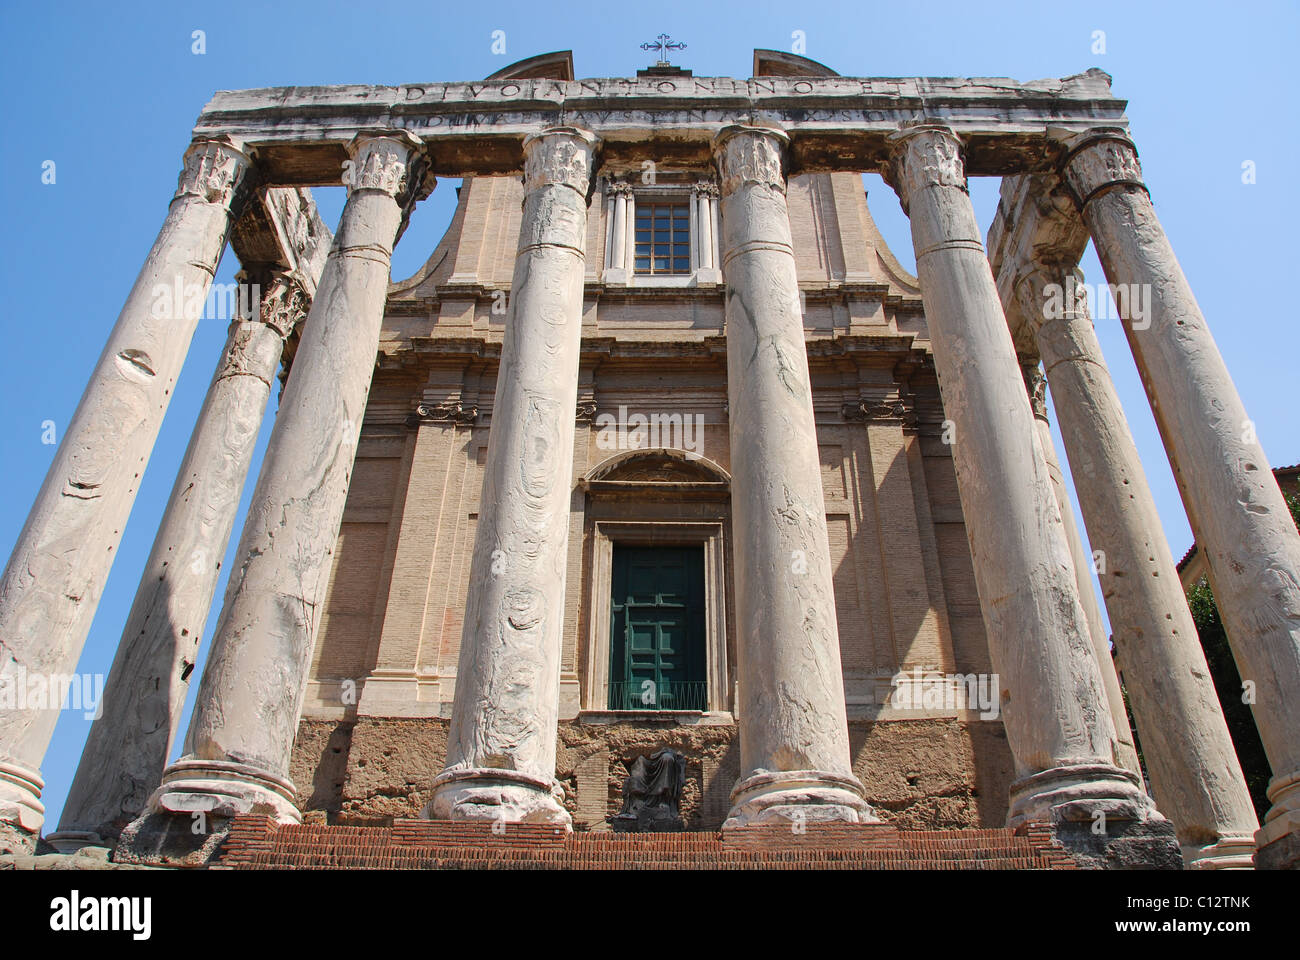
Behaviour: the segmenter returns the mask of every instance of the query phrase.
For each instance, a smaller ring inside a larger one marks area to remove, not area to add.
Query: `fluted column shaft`
[[[271,391],[277,375],[286,337],[305,314],[306,299],[300,284],[286,273],[256,277],[258,294],[251,315],[232,319],[226,342],[180,468],[134,600],[106,683],[103,713],[92,726],[60,820],[59,831],[49,839],[63,850],[89,843],[111,843],[141,811],[161,779],[180,722],[190,678]]]
[[[1090,540],[1101,555],[1099,575],[1155,795],[1161,810],[1174,822],[1189,866],[1249,866],[1257,820],[1144,471],[1087,311],[1087,299],[1077,270],[1042,266],[1029,269],[1016,286],[1022,311],[1034,324]]]
[[[1252,711],[1274,775],[1268,792],[1272,805],[1259,836],[1260,847],[1283,840],[1288,863],[1300,863],[1300,699],[1294,692],[1300,689],[1300,538],[1238,393],[1153,208],[1132,143],[1120,133],[1089,137],[1075,146],[1063,173],[1080,206],[1109,282],[1135,292],[1150,314],[1125,322],[1126,336],[1142,377],[1198,544],[1207,557],[1213,591],[1243,680],[1254,686]]]
[[[253,812],[290,822],[299,818],[287,774],[306,672],[315,638],[375,362],[387,290],[392,248],[407,211],[424,192],[424,165],[420,143],[405,131],[363,132],[352,142],[344,179],[349,195],[301,338],[250,505],[186,739],[184,756],[167,768],[146,813],[226,816]]]
[[[445,769],[435,782],[429,813],[439,819],[491,819],[506,822],[546,822],[572,827],[555,774],[564,604],[584,280],[587,203],[596,139],[589,133],[572,127],[551,127],[525,140],[524,208],[490,428]]]
[[[0,582],[0,685],[18,688],[34,677],[73,674],[124,528],[242,198],[241,186],[251,161],[238,144],[224,140],[197,140],[187,151],[178,187],[162,228],[127,299],[59,447]],[[10,843],[29,846],[43,820],[38,769],[59,717],[57,706],[0,710],[0,850]]]
[[[741,778],[734,789],[728,826],[773,819],[875,820],[852,773],[829,548],[810,380],[785,192],[784,155],[788,137],[768,127],[726,127],[714,142],[722,193],[722,266],[726,284],[726,316],[739,695]]]
[[[949,129],[934,125],[920,125],[900,132],[887,174],[910,216],[919,279],[945,411],[955,426],[953,456],[991,657],[1002,692],[1002,716],[1018,779],[1011,787],[1010,824],[1032,819],[1088,820],[1100,809],[1113,818],[1140,821],[1157,816],[1133,774],[1118,767],[1116,738],[1064,534],[1016,356],[967,191],[959,142]]]

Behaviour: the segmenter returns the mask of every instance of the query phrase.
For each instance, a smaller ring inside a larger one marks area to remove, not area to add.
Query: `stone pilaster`
[[[525,140],[524,207],[492,415],[445,769],[434,781],[434,796],[425,813],[439,819],[490,819],[505,822],[545,822],[571,828],[555,766],[571,486],[581,333],[587,204],[596,140],[586,131],[564,126],[547,128]]]
[[[1117,671],[1091,578],[1092,562],[1083,542],[1065,485],[1064,476],[1057,457],[1046,410],[1046,380],[1036,360],[1022,366],[1036,429],[1056,502],[1061,513],[1063,529],[1071,557],[1073,570],[1112,720],[1115,727],[1119,766],[1142,778],[1141,767],[1130,727]]]
[[[810,381],[786,201],[785,149],[789,139],[777,129],[734,125],[719,132],[714,149],[721,177],[722,267],[725,280],[734,553],[741,776],[732,793],[731,826],[773,820],[875,820],[851,768],[830,556]]]
[[[73,674],[123,530],[236,215],[246,192],[242,188],[251,160],[238,144],[225,139],[196,140],[186,153],[178,187],[159,234],[121,312],[41,487],[0,583],[0,686],[23,687],[31,678]],[[38,770],[58,718],[59,708],[0,709],[0,850],[31,847],[43,821]]]
[[[118,857],[163,858],[191,831],[191,818],[201,814],[211,832],[232,815],[256,812],[290,823],[299,819],[287,773],[303,689],[373,371],[387,291],[392,247],[410,208],[426,193],[422,147],[408,132],[383,130],[362,133],[352,142],[343,177],[349,197],[303,332],[245,523],[181,759],[168,766],[144,813],[124,831]]]
[[[1116,738],[1057,507],[1016,356],[966,188],[960,142],[948,127],[921,123],[899,133],[886,175],[909,213],[921,290],[945,411],[952,422],[955,467],[992,662],[1002,691],[1002,717],[1016,768],[1008,822],[1014,826],[1033,820],[1051,820],[1064,840],[1089,848],[1102,863],[1132,857],[1147,864],[1180,865],[1169,824],[1157,813],[1132,773],[1120,768]],[[1100,822],[1107,831],[1098,838],[1091,830]]]
[[[113,844],[124,827],[139,813],[160,781],[179,723],[202,635],[286,337],[305,314],[307,299],[300,283],[287,273],[250,277],[240,273],[240,283],[256,281],[252,314],[232,319],[227,340],[174,485],[124,629],[105,688],[103,713],[91,727],[58,827],[49,840],[65,852],[87,844]]]

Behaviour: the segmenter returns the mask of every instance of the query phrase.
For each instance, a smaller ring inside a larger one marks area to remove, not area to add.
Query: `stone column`
[[[596,138],[586,131],[558,125],[525,139],[524,208],[492,415],[445,768],[433,783],[435,793],[425,814],[441,819],[488,819],[506,822],[544,822],[571,829],[555,767],[569,519],[584,282],[586,211]]]
[[[255,489],[186,739],[185,756],[168,767],[144,814],[124,830],[121,845],[133,855],[166,853],[169,832],[188,834],[193,814],[219,819],[249,813],[268,815],[286,823],[299,820],[287,774],[303,689],[375,363],[387,291],[392,246],[408,211],[423,194],[424,164],[420,142],[404,130],[360,133],[350,146],[351,158],[343,173],[349,196],[298,348]]]
[[[1106,858],[1135,856],[1146,864],[1180,865],[1169,824],[1157,813],[1133,774],[1118,765],[1116,736],[1075,581],[1067,545],[1016,356],[966,188],[960,142],[947,127],[921,123],[899,132],[886,174],[910,216],[919,279],[945,411],[954,426],[954,463],[991,656],[1002,693],[1002,717],[1016,768],[1008,821],[1013,827],[1030,820],[1051,820],[1064,841],[1085,845],[1095,824],[1105,822],[1107,851],[1113,838],[1125,842]],[[1121,848],[1136,845],[1138,850],[1126,855]]]
[[[774,820],[876,820],[852,771],[829,548],[811,388],[786,199],[785,152],[789,137],[774,128],[737,125],[722,129],[713,147],[722,180],[722,265],[725,281],[735,586],[741,777],[733,790],[727,827]]]
[[[1300,537],[1206,322],[1153,209],[1133,144],[1123,131],[1099,130],[1071,142],[1063,176],[1081,209],[1110,284],[1118,287],[1127,338],[1145,385],[1196,539],[1208,561],[1212,588],[1243,680],[1253,686],[1252,712],[1274,774],[1268,791],[1272,806],[1257,837],[1260,866],[1300,866],[1300,688]]]
[[[1150,489],[1087,311],[1087,301],[1077,269],[1031,264],[1015,287],[1021,311],[1036,330],[1079,499],[1093,546],[1102,553],[1099,574],[1154,792],[1161,810],[1174,822],[1188,866],[1216,868],[1250,866],[1257,820]]]
[[[196,140],[186,153],[177,189],[160,232],[122,310],[46,476],[0,582],[0,688],[25,689],[30,678],[73,674],[118,544],[233,223],[244,196],[241,186],[251,161],[240,145],[225,139]],[[20,709],[0,709],[0,849],[31,847],[43,821],[39,768],[60,712],[37,704]]]
[[[307,300],[300,283],[286,273],[259,277],[252,315],[232,319],[227,341],[197,421],[130,612],[105,686],[103,714],[93,723],[56,832],[48,839],[66,853],[85,844],[112,845],[125,826],[140,813],[161,779],[180,719],[202,635],[286,337],[304,314]]]
[[[1110,639],[1104,625],[1091,579],[1092,559],[1085,547],[1077,524],[1056,453],[1046,410],[1046,380],[1036,360],[1022,366],[1038,436],[1056,502],[1060,511],[1075,578],[1087,622],[1094,655],[1097,661],[1109,709],[1116,732],[1119,765],[1141,778],[1142,772],[1128,719],[1116,665],[1110,651]]]

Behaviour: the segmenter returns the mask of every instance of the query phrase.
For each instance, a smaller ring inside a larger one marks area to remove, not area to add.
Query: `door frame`
[[[703,546],[705,611],[705,667],[707,682],[707,712],[725,712],[731,710],[732,694],[727,666],[726,591],[727,576],[724,546],[724,525],[722,521],[646,522],[596,520],[594,526],[591,590],[592,604],[583,710],[606,713],[611,712],[608,706],[611,659],[610,641],[613,551],[614,544],[633,546]],[[701,711],[653,711],[665,714],[697,713]]]

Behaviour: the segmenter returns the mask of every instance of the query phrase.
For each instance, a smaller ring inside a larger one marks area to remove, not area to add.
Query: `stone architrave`
[[[1116,732],[1119,765],[1141,778],[1142,771],[1127,715],[1122,689],[1090,574],[1092,561],[1085,548],[1074,514],[1056,452],[1046,411],[1046,380],[1036,361],[1021,365],[1035,420],[1035,425],[1057,505],[1060,511],[1080,598],[1085,614],[1108,705]]]
[[[169,831],[189,833],[191,818],[202,814],[210,831],[235,814],[263,814],[285,823],[300,820],[288,771],[304,685],[375,362],[388,286],[392,247],[412,206],[427,193],[423,147],[405,130],[363,132],[352,142],[344,179],[349,195],[287,381],[242,535],[181,758],[168,766],[144,813],[124,830],[118,855],[145,856],[167,844]]]
[[[1199,868],[1249,867],[1258,826],[1251,800],[1144,472],[1087,311],[1087,298],[1077,269],[1030,264],[1015,287],[1019,308],[1036,330],[1090,539],[1100,552],[1099,574],[1142,743],[1153,792],[1161,810],[1173,821],[1188,865]]]
[[[728,827],[766,821],[835,820],[853,822],[876,820],[852,771],[824,499],[802,315],[787,208],[784,158],[788,138],[780,129],[739,125],[724,128],[714,141],[721,182],[722,267],[726,285],[726,317],[737,637],[741,778],[732,791]]]
[[[300,283],[287,273],[255,278],[259,295],[251,316],[235,317],[168,502],[106,682],[103,713],[92,726],[56,832],[47,839],[65,853],[84,845],[109,845],[142,810],[161,779],[180,721],[192,670],[268,402],[287,336],[305,315],[308,300]]]
[[[156,241],[135,282],[58,449],[0,582],[0,687],[27,688],[29,680],[70,676],[75,669],[119,542],[234,221],[247,193],[242,187],[251,161],[238,142],[225,137],[195,140],[186,153],[178,187]],[[0,850],[30,848],[44,820],[39,769],[59,715],[59,707],[23,698],[26,708],[0,710]]]
[[[948,127],[925,123],[902,129],[895,139],[894,153],[886,173],[910,218],[919,279],[945,411],[952,422],[953,456],[991,658],[1002,692],[1001,713],[1015,765],[1008,822],[1013,827],[1035,819],[1054,822],[1071,837],[1086,836],[1101,816],[1124,836],[1155,834],[1154,844],[1173,847],[1172,829],[1141,789],[1136,775],[1120,767],[1114,728],[1080,599],[1059,511],[1036,435],[1032,412],[966,186],[960,142]],[[1180,865],[1175,847],[1156,856],[1165,864]]]
[[[587,208],[596,139],[584,130],[561,126],[547,128],[525,139],[524,208],[490,428],[445,769],[433,782],[434,795],[425,813],[439,819],[488,819],[503,822],[545,822],[572,829],[555,773],[567,553],[584,282]]]
[[[1252,712],[1273,772],[1268,793],[1272,805],[1256,838],[1261,866],[1300,866],[1300,688],[1300,536],[1206,322],[1154,210],[1132,142],[1124,131],[1101,129],[1073,140],[1062,172],[1092,236],[1109,283],[1117,292],[1126,336],[1141,375],[1199,547],[1206,553],[1212,587],[1241,676],[1253,697]]]

